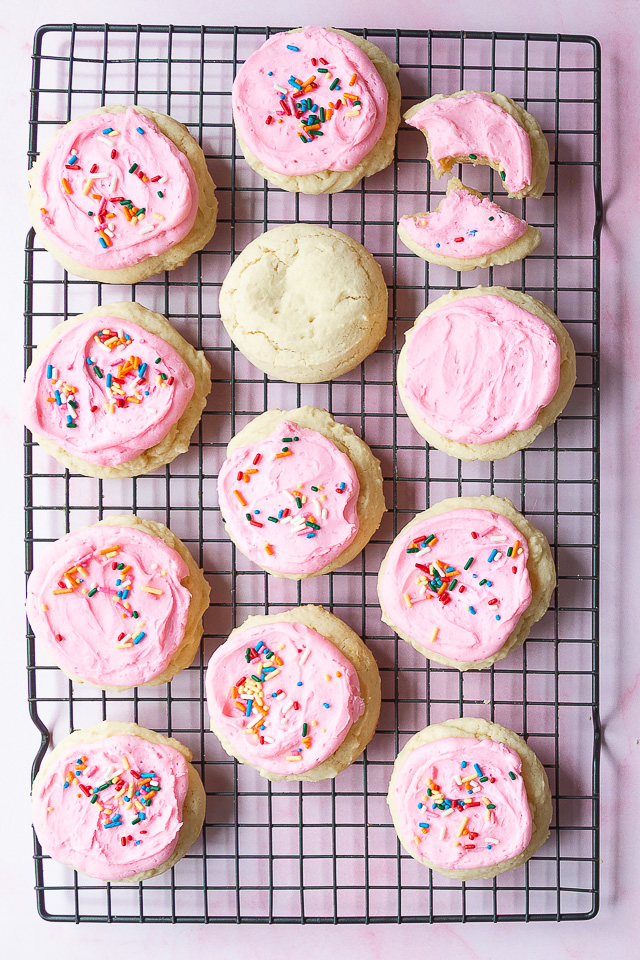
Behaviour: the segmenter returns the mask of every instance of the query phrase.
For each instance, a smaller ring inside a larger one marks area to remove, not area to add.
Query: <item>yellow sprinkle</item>
[[[410,597],[408,593],[404,592],[403,596],[407,609],[412,607],[412,602]]]
[[[329,681],[331,680],[331,676],[329,674],[325,674],[325,680]]]
[[[44,603],[42,603],[42,608],[43,612],[47,612],[48,608],[46,604]]]
[[[48,806],[47,809],[48,812],[52,812],[54,809],[54,807],[50,806]]]
[[[147,593],[159,596],[163,594],[162,590],[146,586],[142,588],[142,592],[147,592]]]
[[[299,761],[302,759],[300,755],[296,754],[297,755],[289,755],[285,758],[289,761]]]
[[[130,769],[130,765],[127,756],[122,756],[121,761],[125,770],[126,770]]]
[[[434,627],[430,638],[430,642],[433,643],[436,639],[439,631],[439,627]]]
[[[456,836],[458,837],[462,836],[463,831],[465,828],[469,818],[466,816],[464,816],[459,826]]]
[[[153,216],[160,220],[164,220],[165,219],[164,216],[156,212],[154,212]]]
[[[82,190],[83,195],[88,195],[89,192],[91,188],[93,182],[94,181],[90,178],[86,180]]]
[[[359,108],[356,109],[351,111],[346,111],[345,116],[349,117],[353,117],[358,116],[360,112]]]

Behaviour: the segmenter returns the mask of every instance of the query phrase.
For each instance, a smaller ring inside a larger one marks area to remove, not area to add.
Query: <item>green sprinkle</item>
[[[88,216],[93,216],[94,214],[94,212],[92,211],[88,211]]]
[[[411,548],[407,548],[407,553],[415,553],[419,552],[418,548],[416,547],[409,547]]]
[[[99,367],[96,365],[94,365],[93,370],[100,380],[101,379],[103,378],[103,374]]]
[[[427,794],[429,796],[433,795],[432,794],[432,790],[429,788],[428,787]]]
[[[141,822],[139,817],[137,817],[133,820],[132,821],[132,825],[136,825],[137,823]]]
[[[124,569],[125,564],[123,563],[119,563],[116,568],[117,570],[121,570]]]
[[[278,518],[270,516],[268,518],[269,521],[276,523],[278,522]]]
[[[98,799],[97,794],[94,794],[91,798],[90,802],[94,804],[97,800]]]
[[[281,442],[285,443],[289,443],[293,442],[293,438],[291,437],[284,437],[286,438],[281,438]]]
[[[132,614],[135,619],[139,618],[139,613],[137,611],[133,611],[133,614]]]
[[[325,122],[325,109],[321,106],[319,111],[320,115],[320,121],[321,123]]]
[[[469,154],[470,159],[474,160],[477,159],[477,155],[473,154]]]
[[[474,561],[474,557],[470,557],[466,563],[464,567],[465,572],[471,565]]]
[[[103,791],[101,790],[105,789],[111,785],[111,781],[107,781],[107,782],[101,785],[96,789],[99,791]]]
[[[509,547],[507,551],[507,557],[511,557],[513,551],[513,547]]]
[[[138,165],[137,163],[133,163],[128,172],[131,173],[132,173],[137,169]]]
[[[492,217],[491,215],[488,219],[490,220],[488,221],[493,221],[494,219],[493,215]]]
[[[153,362],[156,364],[160,363],[161,361],[161,357],[159,357]]]
[[[487,804],[487,809],[495,809],[495,805],[491,804]]]
[[[482,579],[479,583],[480,587],[481,586],[488,582],[487,581],[486,579]]]
[[[266,659],[271,659],[274,655],[275,654],[271,651],[269,651],[265,656]]]
[[[67,422],[66,425],[67,428],[75,428],[78,426],[73,422]]]
[[[88,597],[92,597],[98,590],[98,589],[99,588],[95,587],[88,593]]]
[[[163,380],[167,380],[167,375],[163,372],[162,371],[160,375]]]
[[[319,525],[309,520],[306,520],[304,524],[316,530],[317,530],[321,529]]]
[[[255,680],[256,682],[261,683],[262,683],[262,679],[254,675],[251,675],[251,678]]]
[[[322,73],[327,73],[329,72],[327,68],[325,68],[319,67],[317,72]]]
[[[486,776],[479,778],[479,782],[484,782],[488,781],[489,778]]]
[[[448,591],[452,591],[457,583],[458,582],[457,579],[454,579],[450,584],[448,589],[450,590]]]
[[[427,545],[436,537],[434,536],[436,535],[432,534],[426,539],[425,544]]]
[[[500,171],[500,175],[502,180],[505,181],[506,175],[505,171]]]
[[[332,91],[337,87],[340,81],[340,79],[336,77],[331,84],[329,89]]]
[[[286,453],[289,452],[289,448],[286,446],[284,447],[283,447],[281,451],[282,453]]]
[[[252,517],[250,513],[246,513],[245,515],[246,519],[250,521],[252,518]]]
[[[306,738],[307,734],[308,727],[307,723],[303,723],[302,730],[302,736]]]
[[[318,492],[318,487],[314,486],[311,486],[311,490],[315,492]]]
[[[298,508],[300,509],[302,506],[302,502],[300,497],[296,497],[296,503]]]
[[[295,442],[299,441],[299,437],[298,436],[294,436],[294,442]]]
[[[162,191],[158,191],[157,194],[157,195],[159,198],[163,198],[163,196],[164,196]]]
[[[509,777],[513,780],[517,779],[516,778],[516,774],[511,771],[509,771]]]

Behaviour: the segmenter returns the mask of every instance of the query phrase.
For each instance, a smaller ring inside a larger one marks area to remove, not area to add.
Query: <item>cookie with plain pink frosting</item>
[[[212,729],[228,754],[258,770],[263,777],[272,780],[319,780],[334,777],[360,755],[375,732],[381,704],[380,679],[375,659],[359,637],[344,622],[320,606],[301,606],[276,615],[250,617],[216,650],[210,660],[206,680],[207,701]]]
[[[385,508],[380,464],[366,444],[349,428],[337,422],[327,411],[308,406],[289,411],[270,410],[250,422],[231,440],[218,479],[218,499],[227,532],[240,551],[252,561],[275,576],[302,579],[327,573],[346,564],[359,554],[379,527]]]
[[[527,256],[540,245],[541,237],[539,230],[504,210],[479,192],[464,185],[458,178],[452,177],[447,184],[446,195],[434,211],[401,216],[398,226],[398,236],[411,251],[424,260],[460,271],[509,263]]]
[[[268,181],[285,190],[312,194],[340,192],[356,185],[362,178],[382,170],[392,162],[396,135],[400,119],[400,88],[397,77],[398,67],[375,44],[344,31],[312,26],[273,35],[241,65],[233,84],[232,105],[237,135],[243,153],[250,166]]]
[[[139,106],[103,106],[66,124],[54,136],[29,171],[28,207],[39,240],[68,272],[86,279],[118,284],[135,283],[160,272],[183,266],[194,252],[202,249],[214,234],[217,212],[215,189],[202,150],[184,126],[170,117]]]
[[[51,660],[73,680],[116,692],[138,686],[153,686],[166,682],[193,661],[203,632],[202,618],[209,605],[210,586],[185,545],[163,524],[128,515],[111,517],[67,534],[39,556],[27,584],[27,612],[36,640]]]
[[[528,196],[540,198],[544,192],[549,165],[548,145],[538,121],[529,113],[507,96],[494,92],[472,91],[462,90],[450,95],[437,94],[415,105],[404,114],[405,122],[422,131],[427,141],[427,158],[431,162],[435,177],[439,178],[457,163],[470,163],[490,166],[498,172],[508,196],[520,198]]]
[[[576,379],[575,349],[566,328],[546,305],[528,295],[502,287],[479,287],[449,292],[431,303],[419,316],[407,334],[398,361],[397,375],[399,396],[415,429],[433,446],[462,460],[498,460],[529,446],[543,430],[554,422],[567,404]]]
[[[547,840],[552,814],[552,799],[544,766],[523,739],[505,727],[482,719],[463,717],[428,726],[411,738],[397,756],[389,788],[387,800],[399,839],[409,854],[427,867],[448,877],[460,880],[488,879],[525,863]]]
[[[34,828],[45,853],[87,876],[110,882],[138,882],[159,875],[174,866],[185,854],[199,835],[204,819],[206,798],[201,779],[192,764],[192,753],[180,742],[130,722],[105,721],[67,735],[44,759],[32,786],[32,811]]]
[[[400,531],[391,545],[381,565],[378,578],[378,594],[383,621],[424,656],[461,671],[486,668],[523,644],[532,626],[546,613],[556,581],[554,564],[546,537],[517,511],[509,499],[493,496],[447,498],[419,514]]]
[[[202,351],[196,351],[165,318],[136,303],[120,302],[94,308],[55,327],[37,346],[27,371],[21,401],[24,422],[44,449],[67,468],[87,476],[110,478],[135,476],[155,470],[187,450],[211,389],[210,366]]]

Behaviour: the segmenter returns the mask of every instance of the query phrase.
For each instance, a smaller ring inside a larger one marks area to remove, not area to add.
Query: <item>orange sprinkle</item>
[[[120,545],[115,545],[101,550],[100,549],[99,554],[102,555],[106,555],[120,550]]]
[[[66,178],[62,178],[62,184],[64,189],[67,194],[72,194],[72,189],[67,179]]]
[[[107,245],[107,246],[111,246],[112,242],[108,235],[103,231],[101,229],[99,232],[99,236],[104,240]]]
[[[349,86],[353,86],[357,78],[357,74],[355,73],[354,73],[351,78],[349,82]]]
[[[274,551],[271,545],[267,543],[265,543],[265,551],[266,551],[268,555],[273,555]]]
[[[73,592],[73,588],[67,588],[63,589],[58,589],[53,591],[53,594],[56,595],[67,594]]]
[[[239,490],[234,490],[234,494],[237,498],[241,504],[242,506],[246,506],[247,504]]]
[[[281,452],[275,455],[275,459],[280,458],[291,456],[292,454],[291,450],[286,452]]]

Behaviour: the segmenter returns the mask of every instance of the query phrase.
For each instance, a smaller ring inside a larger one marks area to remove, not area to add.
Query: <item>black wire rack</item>
[[[316,198],[284,193],[263,182],[245,163],[234,140],[229,91],[238,66],[277,28],[65,24],[42,26],[35,35],[29,145],[30,163],[59,124],[105,103],[137,103],[167,112],[186,124],[205,149],[220,203],[219,225],[211,244],[181,269],[126,288],[86,282],[65,274],[29,232],[26,249],[25,354],[28,365],[33,347],[51,326],[100,302],[133,298],[164,314],[211,360],[214,389],[189,451],[157,473],[131,480],[93,481],[62,469],[25,436],[26,571],[47,543],[78,527],[114,513],[131,512],[166,523],[191,549],[213,586],[200,657],[168,685],[109,695],[71,682],[42,658],[29,629],[27,642],[29,710],[42,738],[32,771],[37,772],[50,740],[102,719],[130,719],[183,740],[192,750],[207,791],[207,815],[202,835],[186,857],[168,873],[141,884],[103,884],[78,875],[46,857],[34,839],[37,906],[41,916],[53,921],[346,923],[587,919],[599,910],[598,564],[599,560],[599,401],[600,55],[598,41],[584,36],[355,29],[399,63],[405,108],[433,93],[468,89],[501,90],[539,118],[550,145],[551,170],[542,200],[510,201],[489,168],[463,167],[462,178],[540,228],[543,244],[524,262],[463,275],[422,262],[397,242],[395,224],[401,214],[430,209],[444,193],[443,183],[431,180],[421,133],[402,126],[393,165],[346,193]],[[449,288],[495,282],[528,292],[557,311],[577,345],[578,381],[566,412],[527,450],[491,464],[461,463],[423,444],[397,401],[395,368],[404,333],[424,306]],[[365,755],[331,782],[271,784],[225,755],[208,727],[203,678],[211,651],[247,616],[309,602],[323,603],[360,633],[376,656],[382,677],[383,705],[378,730]],[[489,670],[461,674],[425,660],[381,623],[375,588],[377,570],[389,543],[414,513],[449,495],[504,494],[548,535],[559,574],[551,608],[523,647]],[[362,435],[382,462],[389,513],[363,554],[342,571],[301,583],[271,579],[237,554],[223,531],[214,484],[229,437],[267,407],[291,408],[305,403],[326,407]],[[389,286],[391,315],[387,339],[361,367],[330,384],[285,385],[260,375],[229,342],[218,317],[217,292],[231,261],[253,237],[274,225],[299,220],[323,223],[348,233],[366,245],[382,265]],[[410,735],[427,724],[460,715],[483,716],[522,733],[546,766],[555,803],[550,839],[526,865],[491,880],[462,883],[432,874],[409,857],[398,844],[385,801],[393,760]]]

